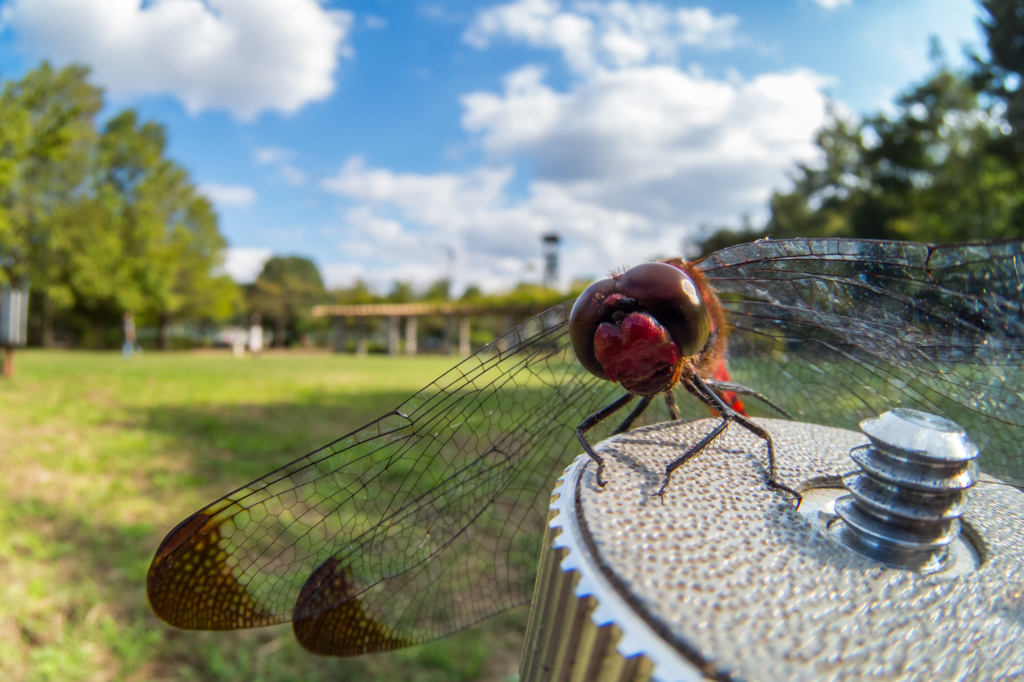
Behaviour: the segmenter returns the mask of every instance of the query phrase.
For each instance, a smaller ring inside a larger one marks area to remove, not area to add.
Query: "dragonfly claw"
[[[768,482],[770,488],[791,494],[793,497],[792,501],[797,509],[802,502],[803,498],[802,494],[795,490],[770,478],[769,477]]]

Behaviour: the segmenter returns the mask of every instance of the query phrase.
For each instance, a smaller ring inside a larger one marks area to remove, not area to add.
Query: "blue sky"
[[[952,63],[960,63],[964,43],[984,49],[972,0],[708,0],[702,4],[663,2],[520,0],[509,2],[370,0],[351,2],[305,0],[5,0],[0,3],[0,75],[15,79],[45,58],[59,65],[77,61],[92,66],[94,82],[107,90],[108,114],[129,106],[169,128],[171,154],[215,203],[227,241],[226,268],[238,281],[250,281],[271,253],[312,257],[331,286],[350,286],[358,276],[384,293],[397,278],[420,287],[451,273],[456,293],[470,283],[490,291],[541,278],[541,235],[553,231],[562,235],[562,283],[679,252],[704,226],[763,220],[771,191],[788,187],[787,172],[796,161],[814,161],[813,133],[824,123],[826,100],[851,113],[877,111],[906,85],[927,75],[929,36],[938,36]]]

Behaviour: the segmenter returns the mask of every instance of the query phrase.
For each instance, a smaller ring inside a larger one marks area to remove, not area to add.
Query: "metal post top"
[[[583,456],[570,466],[559,490],[564,513],[557,513],[550,524],[562,528],[562,546],[589,556],[619,597],[630,603],[639,618],[698,669],[717,671],[718,678],[742,680],[795,679],[991,679],[1024,674],[1024,542],[1024,493],[1006,486],[980,485],[971,491],[972,504],[963,518],[965,533],[979,552],[975,569],[928,575],[885,567],[843,547],[822,530],[816,488],[841,488],[840,477],[853,468],[848,451],[868,441],[861,433],[788,421],[757,419],[774,436],[780,481],[807,494],[799,512],[785,493],[768,488],[764,442],[734,425],[695,459],[675,471],[663,501],[656,497],[666,466],[682,452],[683,444],[697,442],[718,420],[665,423],[633,431],[601,443],[598,451],[605,459],[605,488],[597,486],[594,466]],[[665,664],[658,669],[657,680],[692,679],[692,671],[675,677]],[[568,524],[580,531],[581,545],[574,548]]]

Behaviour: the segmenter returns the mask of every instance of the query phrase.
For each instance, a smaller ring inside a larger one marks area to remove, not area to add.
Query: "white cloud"
[[[235,247],[226,249],[223,268],[236,282],[246,284],[255,281],[262,269],[265,262],[271,258],[272,254],[271,250],[266,248]]]
[[[562,235],[562,279],[603,276],[611,269],[680,253],[685,238],[692,238],[703,225],[737,224],[744,214],[763,219],[773,190],[785,188],[794,162],[816,160],[815,133],[826,120],[825,79],[807,69],[745,77],[733,72],[723,79],[706,76],[696,66],[685,72],[674,63],[683,47],[726,48],[734,44],[735,16],[715,16],[703,8],[677,10],[644,3],[579,1],[566,10],[554,0],[521,0],[480,11],[463,39],[483,49],[500,37],[540,48],[560,50],[575,77],[563,91],[546,84],[544,69],[527,65],[507,75],[501,92],[472,92],[462,96],[462,126],[487,155],[487,165],[464,173],[415,174],[371,167],[355,156],[321,186],[353,203],[335,237],[367,280],[383,274],[408,281],[402,264],[429,281],[445,274],[444,246],[455,247],[460,255],[456,284],[476,283],[488,291],[541,277],[541,236],[551,231]],[[529,181],[515,183],[514,166],[530,168]]]
[[[734,45],[737,17],[733,15],[716,16],[704,7],[671,9],[659,4],[631,3],[620,0],[605,3],[589,1],[575,3],[572,11],[564,11],[557,0],[518,0],[480,11],[463,36],[465,41],[480,49],[488,47],[493,40],[503,38],[524,43],[532,47],[560,50],[568,66],[579,74],[599,68],[618,68],[659,63],[672,63],[682,48],[726,49]]]
[[[296,154],[291,150],[271,146],[254,149],[254,158],[260,165],[271,165],[275,166],[281,179],[288,184],[297,186],[306,183],[306,174],[288,162]]]
[[[351,158],[321,186],[358,203],[337,242],[353,260],[373,264],[374,277],[385,274],[409,281],[399,263],[412,263],[435,279],[444,274],[444,257],[437,244],[454,244],[464,256],[457,280],[493,290],[540,277],[541,235],[553,231],[564,237],[563,283],[576,276],[599,276],[614,268],[680,252],[683,239],[694,235],[701,224],[735,224],[744,213],[762,218],[773,189],[784,187],[793,161],[815,159],[814,133],[825,120],[824,79],[806,70],[721,81],[663,66],[595,72],[566,92],[556,92],[543,82],[543,71],[530,66],[508,75],[504,93],[473,93],[464,97],[463,128],[475,134],[494,164],[461,174],[415,174],[368,167],[360,157]],[[523,199],[512,199],[513,169],[507,162],[522,157],[532,165],[533,176]],[[533,275],[523,270],[523,262],[536,266]]]
[[[261,164],[273,164],[287,162],[294,156],[294,151],[271,146],[269,147],[256,148],[254,151],[254,156],[257,162]]]
[[[361,264],[355,263],[330,263],[321,266],[320,270],[325,285],[327,289],[342,288],[349,288],[358,280],[365,280],[366,270]]]
[[[644,261],[655,253],[677,253],[681,229],[662,230],[644,216],[602,207],[592,202],[580,201],[555,183],[533,183],[527,200],[512,201],[507,188],[513,176],[511,168],[483,168],[464,174],[423,175],[368,168],[360,158],[349,159],[336,176],[323,182],[324,188],[362,203],[346,214],[346,224],[335,232],[341,248],[354,262],[374,263],[373,276],[424,284],[445,275],[447,248],[452,247],[460,254],[455,290],[468,283],[478,284],[486,290],[498,290],[520,281],[539,279],[542,234],[556,230],[572,243],[572,260],[564,270],[569,275],[603,275],[610,264]],[[534,265],[532,274],[524,269],[524,263]]]
[[[451,11],[442,4],[430,3],[420,3],[417,8],[420,14],[427,18],[440,23],[449,24],[463,23],[464,20],[461,14]]]
[[[296,167],[289,164],[283,164],[278,169],[281,177],[287,184],[294,185],[301,185],[305,183],[306,179],[306,175]]]
[[[543,72],[530,66],[507,76],[504,93],[476,92],[463,97],[463,127],[479,135],[482,146],[496,163],[516,157],[527,157],[538,180],[555,183],[578,199],[614,210],[624,210],[658,220],[670,219],[691,224],[723,220],[763,208],[772,190],[785,184],[785,174],[796,160],[809,161],[817,156],[813,133],[825,122],[824,78],[805,70],[763,75],[750,80],[721,81],[663,66],[597,72],[565,93],[556,92],[543,82]]]
[[[467,226],[464,222],[451,223],[453,216],[463,216],[467,223],[476,214],[493,209],[503,200],[503,189],[513,175],[510,168],[482,168],[466,175],[448,174],[422,175],[410,173],[396,173],[382,169],[366,169],[364,162],[359,156],[349,159],[336,176],[323,181],[322,186],[327,190],[365,201],[390,203],[398,206],[417,222],[443,228],[449,232],[454,232]]]
[[[327,264],[322,268],[327,286],[350,287],[356,279],[361,279],[380,293],[387,293],[394,281],[408,282],[421,289],[445,275],[446,245],[434,235],[424,231],[409,230],[402,221],[380,215],[373,207],[365,204],[344,212],[342,224],[324,230],[328,237],[339,241],[349,262]]]
[[[237,206],[242,207],[251,205],[256,199],[256,192],[249,187],[242,185],[230,185],[211,183],[206,183],[198,186],[198,191],[208,198],[213,203],[221,207],[230,206]]]
[[[346,42],[352,22],[351,12],[325,10],[317,0],[156,0],[143,4],[138,0],[11,0],[0,12],[3,28],[14,28],[18,45],[61,64],[77,60],[90,65],[98,82],[118,94],[137,95],[170,94],[180,99],[191,113],[212,109],[226,109],[239,119],[249,120],[266,110],[293,113],[309,102],[323,100],[334,91],[334,75],[339,57],[352,54]]]
[[[815,3],[828,10],[833,10],[841,6],[853,4],[853,0],[813,0]]]

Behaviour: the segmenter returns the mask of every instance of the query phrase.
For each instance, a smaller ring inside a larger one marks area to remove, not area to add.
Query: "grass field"
[[[381,415],[453,365],[452,357],[395,358],[271,353],[258,358],[235,359],[225,352],[147,353],[126,362],[116,353],[18,351],[15,378],[0,381],[0,680],[515,680],[526,617],[525,608],[511,611],[443,640],[396,652],[342,660],[307,655],[295,642],[289,625],[239,632],[183,632],[164,625],[149,609],[145,591],[145,573],[158,543],[177,522],[221,495]]]

